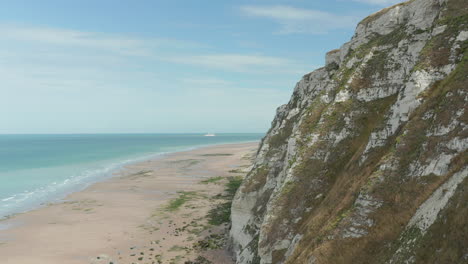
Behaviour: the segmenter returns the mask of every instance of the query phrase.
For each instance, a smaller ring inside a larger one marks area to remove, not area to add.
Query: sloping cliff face
[[[468,3],[464,0],[412,0],[383,10],[361,21],[351,41],[327,54],[326,66],[304,76],[297,84],[289,103],[278,108],[276,116],[258,151],[254,165],[236,195],[232,208],[231,246],[238,263],[468,263],[468,157],[467,153],[468,139]]]

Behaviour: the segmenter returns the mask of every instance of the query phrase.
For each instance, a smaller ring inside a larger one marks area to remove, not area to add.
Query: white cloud
[[[232,54],[214,54],[210,55],[179,56],[169,57],[165,58],[169,61],[177,63],[200,66],[216,69],[221,69],[239,72],[252,72],[256,73],[263,72],[276,72],[281,71],[284,73],[305,72],[304,67],[291,60],[282,58],[258,55]]]
[[[278,66],[283,65],[290,62],[288,60],[279,58],[256,55],[227,54],[218,54],[214,55],[203,55],[184,57],[174,57],[173,61],[190,64],[202,65],[210,67],[220,68],[228,68],[241,69],[245,67],[256,66]]]
[[[205,86],[210,87],[214,86],[219,87],[223,87],[227,86],[231,84],[231,82],[222,79],[214,78],[185,78],[181,81],[187,84],[199,86]]]
[[[0,39],[5,39],[21,41],[29,41],[42,44],[73,47],[88,48],[111,51],[126,55],[147,55],[147,48],[144,46],[149,43],[139,39],[106,34],[54,28],[11,25],[0,25]]]
[[[278,33],[284,34],[297,33],[310,33],[319,34],[328,32],[330,30],[342,28],[352,28],[358,20],[356,17],[343,15],[338,15],[318,10],[306,9],[280,5],[268,6],[253,6],[242,6],[240,9],[242,13],[249,16],[267,18],[275,21],[281,25]]]
[[[143,57],[151,61],[168,62],[176,64],[201,66],[208,68],[239,72],[265,73],[278,72],[298,74],[310,69],[291,60],[276,57],[246,54],[226,54],[222,53],[197,55],[196,48],[206,46],[196,43],[173,39],[156,38],[150,39],[133,37],[124,35],[118,35],[54,28],[0,24],[0,47],[6,45],[23,47],[18,50],[6,48],[0,49],[0,58],[5,62],[9,60],[18,61],[18,57],[27,58],[23,61],[43,63],[51,63],[64,66],[76,66],[76,64],[89,65],[91,61],[96,61],[100,65],[128,64],[129,56]],[[92,66],[97,65],[93,62]]]
[[[240,131],[247,128],[260,131],[266,129],[277,105],[287,100],[290,91],[285,88],[310,68],[288,59],[257,54],[229,53],[210,53],[206,46],[187,45],[184,41],[169,39],[152,39],[120,34],[112,34],[33,26],[0,24],[0,76],[2,76],[0,104],[0,133],[34,132],[38,133],[121,132],[172,132],[176,131],[187,132],[187,128],[203,130],[212,125],[211,131],[236,129]],[[265,78],[272,83],[264,84],[259,83],[258,73],[270,73],[271,78]],[[246,106],[239,110],[239,101]],[[248,115],[248,119],[238,117]]]
[[[31,42],[49,45],[53,47],[61,46],[62,47],[75,47],[85,49],[93,49],[117,53],[121,55],[140,56],[145,56],[152,55],[154,49],[162,47],[181,48],[206,47],[205,45],[188,41],[164,38],[141,38],[124,35],[111,34],[64,29],[56,28],[28,26],[5,24],[0,24],[0,40],[11,40]]]
[[[395,4],[406,1],[404,0],[354,0],[352,1],[359,2],[374,5],[386,6],[389,5]]]

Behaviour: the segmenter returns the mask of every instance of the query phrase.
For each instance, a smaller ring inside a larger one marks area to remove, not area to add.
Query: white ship
[[[212,133],[208,133],[203,136],[211,137],[216,136],[216,135]]]

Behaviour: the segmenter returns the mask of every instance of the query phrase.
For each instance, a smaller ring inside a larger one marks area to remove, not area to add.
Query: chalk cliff
[[[411,0],[382,10],[366,18],[358,24],[354,37],[339,49],[327,53],[325,66],[306,75],[297,83],[289,103],[278,108],[276,116],[258,151],[254,165],[235,196],[232,208],[231,248],[238,263],[468,263],[468,137],[468,2],[464,0]]]

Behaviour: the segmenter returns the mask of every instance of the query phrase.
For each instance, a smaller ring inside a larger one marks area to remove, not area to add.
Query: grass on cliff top
[[[410,0],[405,2],[399,3],[394,5],[383,9],[377,12],[372,14],[365,18],[360,22],[358,23],[361,24],[366,25],[366,26],[379,18],[384,15],[389,11],[392,9],[397,7],[400,6],[408,5],[410,3],[414,1],[415,0]]]
[[[220,225],[224,223],[228,223],[230,221],[232,201],[237,190],[240,186],[242,182],[243,178],[239,176],[235,177],[229,177],[228,182],[225,186],[224,195],[221,197],[226,200],[215,207],[209,211],[208,216],[208,223],[212,225]]]

